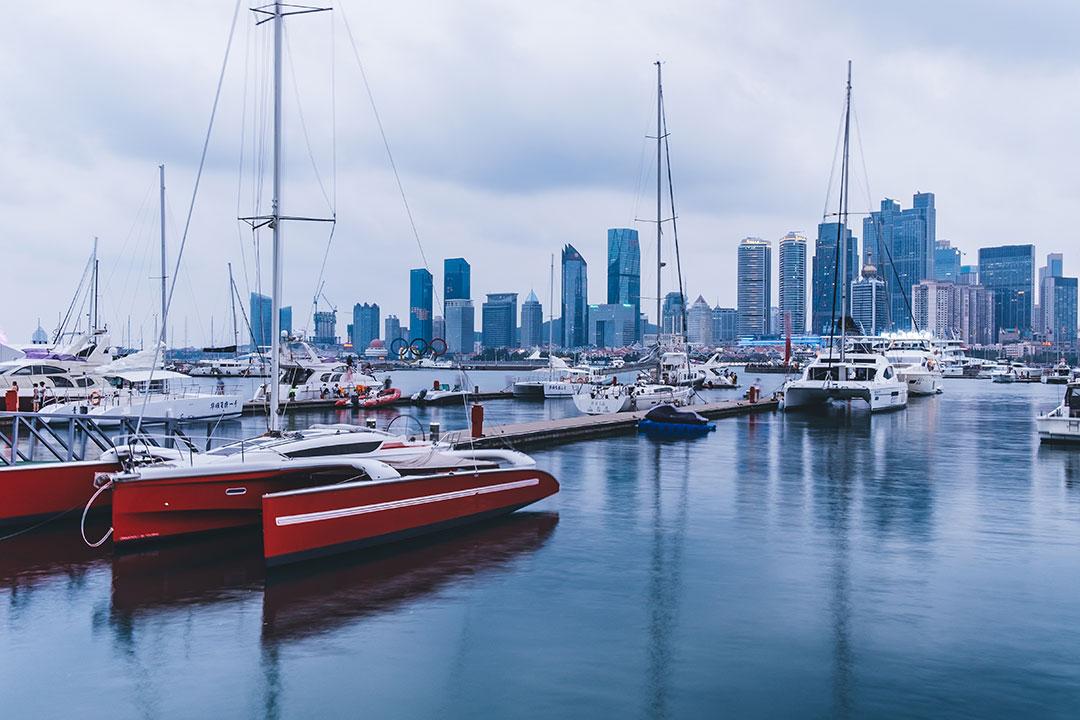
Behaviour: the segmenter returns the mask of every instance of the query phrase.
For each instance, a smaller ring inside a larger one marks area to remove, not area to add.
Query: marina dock
[[[302,400],[282,402],[282,407],[286,413],[290,411],[301,410],[350,409],[349,405],[341,406],[336,405],[338,398]],[[508,390],[499,391],[470,393],[465,400],[470,403],[484,401],[509,399],[513,397],[512,391]],[[242,412],[245,415],[258,415],[267,413],[267,402],[249,401],[244,404]],[[404,395],[397,400],[380,407],[389,407],[410,406],[415,404],[409,396]],[[359,408],[369,410],[378,408]]]
[[[457,448],[492,448],[533,446],[549,443],[564,443],[635,431],[639,420],[645,416],[646,410],[598,415],[585,415],[556,419],[485,427],[483,437],[471,438],[468,429],[443,433],[443,439]],[[775,411],[778,407],[778,401],[770,398],[752,402],[745,400],[721,401],[690,407],[695,411],[709,418],[724,418],[754,413]]]

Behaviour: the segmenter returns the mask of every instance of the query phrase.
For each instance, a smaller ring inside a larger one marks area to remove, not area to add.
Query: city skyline
[[[654,56],[663,57],[687,285],[724,306],[735,306],[734,287],[705,285],[711,271],[734,265],[737,249],[715,239],[757,235],[775,240],[791,229],[812,231],[828,182],[845,61],[853,58],[856,102],[872,197],[908,198],[913,190],[932,187],[948,203],[936,235],[954,240],[972,265],[976,249],[1034,237],[1037,257],[1077,248],[1067,237],[1075,172],[1067,161],[1077,103],[1067,98],[1034,117],[1024,111],[1065,83],[1077,64],[1061,30],[1080,9],[1056,6],[1056,15],[1002,8],[972,29],[967,12],[933,6],[934,23],[918,22],[916,9],[835,6],[829,13],[778,2],[731,8],[732,18],[691,6],[666,9],[629,5],[620,15],[565,6],[512,8],[487,19],[480,43],[467,31],[478,13],[467,4],[435,8],[423,34],[403,33],[414,6],[366,8],[362,26],[347,3],[427,257],[472,257],[476,298],[493,291],[546,287],[546,263],[517,261],[523,253],[571,242],[596,263],[602,259],[601,236],[608,227],[631,227],[648,198],[634,189],[654,83]],[[97,234],[106,275],[115,274],[102,299],[103,316],[118,330],[128,320],[150,333],[154,303],[150,267],[129,267],[155,233],[155,220],[139,210],[162,162],[167,166],[170,266],[176,255],[232,9],[225,3],[194,2],[178,27],[166,9],[150,4],[86,19],[50,6],[27,7],[0,30],[9,59],[3,70],[10,101],[0,115],[7,130],[0,142],[16,183],[1,197],[14,267],[34,267],[42,245],[51,248],[50,273],[5,284],[3,299],[29,309],[0,316],[0,329],[11,341],[28,341],[39,315],[48,330],[66,306]],[[342,206],[325,276],[327,296],[344,308],[356,296],[377,298],[384,311],[406,317],[409,293],[401,291],[401,270],[423,264],[363,95],[354,68],[339,56],[337,196],[363,200]],[[245,39],[238,34],[169,324],[178,329],[187,321],[192,339],[209,340],[210,318],[227,318],[225,263],[232,260],[241,295],[269,289],[269,272],[256,281],[249,233],[238,242],[236,196]],[[319,62],[330,19],[299,22],[290,30],[314,153],[325,177],[330,155],[328,104]],[[286,272],[283,303],[297,309],[296,326],[307,330],[328,231],[296,224],[285,231]],[[295,113],[287,117],[286,209],[317,214],[324,205]],[[502,37],[524,37],[573,24],[559,52],[523,41],[507,75],[482,72],[463,78],[453,67],[487,67]],[[585,68],[571,59],[594,51],[593,38],[616,30],[628,41]],[[773,37],[784,32],[810,34],[819,41],[801,49],[777,51]],[[423,97],[446,122],[426,123],[414,109],[414,97]],[[652,242],[643,243],[642,286],[653,288]],[[554,124],[541,122],[543,107],[577,107]],[[855,177],[852,210],[867,211],[862,177]],[[147,70],[104,83],[117,67]],[[595,282],[587,300],[602,304],[606,289]],[[57,51],[44,63],[38,52],[46,37]],[[1037,26],[1030,34],[1010,32],[1019,19]],[[423,49],[434,45],[444,62],[432,62]],[[747,55],[763,59],[751,66],[736,61]],[[124,275],[141,279],[121,290]]]

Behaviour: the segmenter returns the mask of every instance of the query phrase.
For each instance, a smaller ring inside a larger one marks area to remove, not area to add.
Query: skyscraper
[[[995,342],[1001,330],[1012,330],[1029,335],[1032,330],[1034,295],[1034,246],[1029,244],[980,248],[979,253],[979,283],[994,293],[994,334]]]
[[[377,303],[356,303],[353,308],[350,340],[356,353],[361,354],[369,346],[371,341],[380,337],[380,309]]]
[[[272,320],[271,297],[252,292],[250,296],[250,306],[249,306],[252,340],[256,346],[267,346],[271,345],[272,329]]]
[[[738,250],[737,275],[737,293],[739,318],[738,331],[740,336],[762,337],[770,333],[771,275],[771,243],[760,238],[748,237],[741,241]]]
[[[471,354],[474,349],[474,335],[475,313],[473,302],[469,299],[450,299],[445,301],[445,308],[446,340],[448,352],[454,354]]]
[[[978,284],[978,265],[962,265],[960,271],[957,283],[961,285],[974,285]]]
[[[913,207],[902,211],[898,203],[890,199],[882,200],[879,211],[874,212],[864,219],[864,263],[876,266],[878,273],[886,282],[890,298],[890,319],[893,326],[899,329],[911,329],[909,306],[911,288],[920,281],[935,278],[936,224],[935,198],[933,193],[916,193],[913,198]]]
[[[888,297],[885,283],[876,274],[876,268],[871,265],[865,265],[859,278],[851,283],[850,289],[850,316],[863,328],[863,332],[868,335],[878,335],[887,327],[889,315],[888,310]]]
[[[662,315],[661,334],[685,334],[685,297],[678,292],[669,292],[664,296],[662,307]]]
[[[482,345],[486,348],[505,348],[517,346],[516,336],[517,324],[517,293],[488,293],[486,302],[482,304]]]
[[[293,331],[292,312],[291,306],[279,307],[279,323],[280,331],[288,335],[291,335]]]
[[[633,305],[626,304],[602,304],[600,305],[590,305],[588,314],[589,324],[589,340],[591,345],[601,348],[619,348],[634,344],[638,324]]]
[[[800,335],[806,332],[806,294],[807,239],[802,233],[790,232],[779,241],[779,307],[782,317],[789,317],[792,334]],[[773,328],[774,333],[783,333],[785,327]]]
[[[1077,319],[1078,283],[1075,277],[1050,276],[1044,279],[1042,294],[1042,307],[1045,326],[1043,332],[1047,340],[1060,349],[1075,349],[1077,341]]]
[[[1036,288],[1038,301],[1033,319],[1033,326],[1034,332],[1042,334],[1047,332],[1052,328],[1047,319],[1046,308],[1052,301],[1050,294],[1050,287],[1047,283],[1048,278],[1063,277],[1063,257],[1061,253],[1049,253],[1047,257],[1047,264],[1038,270],[1038,283]]]
[[[912,287],[911,293],[912,313],[920,331],[927,332],[938,338],[953,338],[959,333],[960,317],[960,292],[957,286],[952,283],[940,282],[932,280],[924,280]]]
[[[700,294],[687,312],[687,342],[702,345],[709,345],[713,343],[712,320],[712,308]]]
[[[812,308],[811,333],[816,334],[827,332],[826,328],[830,326],[834,308],[838,316],[842,314],[844,305],[841,294],[841,286],[834,287],[834,280],[837,270],[837,253],[838,239],[842,223],[819,223],[812,266]],[[845,228],[842,240],[846,245],[846,281],[849,288],[859,273],[857,239],[851,233],[850,228]]]
[[[738,336],[738,312],[736,308],[725,308],[717,306],[713,310],[712,314],[713,328],[713,343],[727,343],[734,342]]]
[[[562,271],[562,294],[563,346],[569,348],[583,347],[588,343],[587,263],[579,252],[571,245],[567,244],[562,251],[561,265]]]
[[[547,340],[542,336],[543,316],[543,309],[541,304],[534,292],[530,291],[521,308],[520,343],[522,347],[534,347],[544,344]]]
[[[938,240],[934,253],[934,279],[939,282],[959,283],[961,271],[961,253],[959,249],[952,247],[949,240]]]
[[[444,259],[444,300],[459,299],[471,299],[471,268],[468,262],[463,258]]]
[[[636,315],[640,315],[640,249],[637,229],[619,228],[608,229],[608,244],[607,249],[608,269],[607,304],[633,305]],[[636,329],[634,340],[641,340],[637,335],[640,330]]]
[[[392,314],[387,316],[384,322],[384,333],[383,335],[385,347],[389,350],[392,343],[396,340],[404,337],[399,318]]]
[[[314,314],[314,332],[310,340],[315,344],[320,345],[336,345],[339,339],[336,333],[336,325],[337,321],[336,310],[329,310],[327,311],[316,311]]]
[[[433,337],[433,279],[431,274],[426,268],[410,269],[410,296],[409,337],[410,341],[418,338],[429,342]]]

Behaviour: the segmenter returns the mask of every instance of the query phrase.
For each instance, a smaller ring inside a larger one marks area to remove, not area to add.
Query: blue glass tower
[[[811,333],[818,334],[824,333],[831,323],[834,304],[834,283],[837,265],[837,249],[841,223],[820,223],[818,227],[818,233],[815,245],[815,253],[812,264],[812,306]],[[850,289],[853,280],[859,276],[857,238],[852,236],[850,228],[844,228],[847,252],[845,281]],[[840,287],[835,287],[835,308],[838,318],[843,312],[843,303]]]
[[[504,348],[517,346],[516,336],[517,322],[517,293],[496,293],[487,295],[487,301],[482,304],[482,345],[486,348]]]
[[[948,240],[942,240],[937,243],[934,254],[934,279],[939,282],[960,283],[961,267],[961,253],[959,249],[952,247]]]
[[[571,245],[567,244],[562,251],[562,294],[563,346],[569,348],[584,347],[588,342],[587,268],[587,264],[582,255]]]
[[[993,336],[995,340],[1001,330],[1015,330],[1030,336],[1032,329],[1034,294],[1034,277],[1035,273],[1034,246],[1029,244],[983,248],[979,249],[979,283],[994,293],[994,321]]]
[[[351,330],[350,340],[356,353],[361,354],[370,346],[371,341],[380,337],[380,309],[378,304],[356,303],[353,309],[353,322],[350,326]]]
[[[271,345],[272,323],[272,314],[271,297],[252,292],[250,296],[250,306],[249,306],[252,340],[256,346],[267,346]]]
[[[885,280],[888,289],[890,312],[892,325],[898,329],[911,329],[909,306],[912,287],[924,280],[931,280],[935,278],[936,226],[935,197],[933,193],[916,193],[913,198],[913,207],[902,211],[898,203],[890,199],[883,200],[879,211],[871,213],[864,221],[864,262],[877,268],[879,276]]]
[[[613,228],[608,230],[608,272],[607,303],[614,305],[632,305],[635,310],[635,318],[640,316],[640,249],[638,231],[634,229],[622,228]],[[640,331],[635,321],[634,341],[640,340]]]
[[[738,250],[737,275],[737,300],[739,316],[739,332],[741,336],[763,337],[770,334],[771,280],[771,243],[760,238],[748,237],[741,241]]]
[[[410,303],[409,336],[410,341],[418,338],[427,341],[431,341],[433,330],[432,324],[433,316],[433,279],[431,273],[423,268],[410,270]]]
[[[469,263],[463,258],[444,259],[444,300],[459,299],[471,299],[471,268]]]

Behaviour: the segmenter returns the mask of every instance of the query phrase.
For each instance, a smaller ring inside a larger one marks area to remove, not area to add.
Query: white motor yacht
[[[706,379],[705,371],[692,365],[686,352],[675,350],[670,350],[662,353],[659,363],[657,380],[658,384],[663,385],[694,387],[701,387]]]
[[[198,361],[190,369],[188,374],[194,377],[265,377],[269,375],[270,360],[266,356],[260,353],[249,353],[235,358],[211,359]]]
[[[547,397],[546,388],[547,384],[562,379],[568,367],[564,359],[550,354],[548,366],[534,370],[525,376],[515,379],[512,386],[513,397],[528,399],[542,399]]]
[[[87,398],[93,392],[104,392],[106,387],[101,377],[96,374],[97,369],[113,361],[116,356],[116,350],[110,346],[110,336],[104,331],[82,333],[64,347],[48,352],[29,349],[23,358],[0,363],[0,388],[5,390],[14,383],[18,384],[20,398],[28,398],[34,394],[34,384],[45,384],[47,402]]]
[[[722,354],[718,352],[709,357],[704,363],[691,363],[691,368],[703,375],[702,387],[709,389],[731,389],[738,386],[738,379],[737,375],[728,364],[721,361]]]
[[[1036,417],[1036,427],[1041,442],[1064,442],[1069,443],[1080,442],[1080,382],[1068,382],[1063,401],[1056,409]]]
[[[1063,358],[1057,365],[1042,374],[1042,382],[1048,384],[1068,384],[1072,378],[1072,370]]]
[[[573,396],[585,388],[594,383],[598,384],[602,382],[603,376],[599,374],[596,368],[585,366],[578,366],[565,369],[561,378],[556,380],[544,382],[544,398],[560,398]]]
[[[821,352],[805,369],[802,376],[786,383],[783,389],[784,410],[795,410],[824,405],[832,401],[864,400],[872,413],[906,407],[908,395],[908,384],[901,381],[895,369],[886,357],[881,354],[857,350],[842,353],[835,351]]]
[[[909,395],[928,396],[942,392],[942,374],[930,339],[920,335],[904,334],[891,337],[885,351],[885,356],[893,366],[900,380],[907,383]]]
[[[583,413],[591,415],[615,413],[650,409],[661,404],[668,403],[680,406],[688,403],[693,392],[692,388],[640,382],[632,385],[589,385],[573,396],[577,409]]]
[[[324,389],[333,390],[334,386],[347,388],[358,385],[373,387],[381,385],[381,381],[374,376],[353,368],[344,363],[336,361],[325,362],[308,342],[295,338],[282,344],[280,357],[281,373],[279,389],[280,397],[293,401],[301,401],[321,399]],[[256,391],[252,401],[265,402],[268,395],[268,386],[264,382]]]

